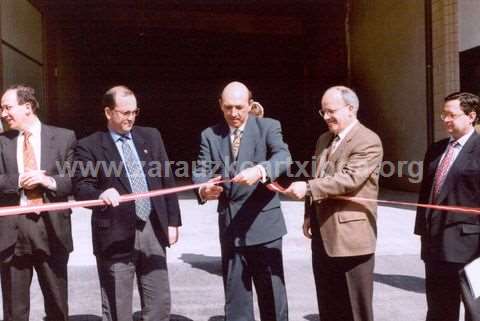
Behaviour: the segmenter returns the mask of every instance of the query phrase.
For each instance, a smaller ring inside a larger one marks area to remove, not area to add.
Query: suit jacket
[[[458,263],[466,263],[480,256],[480,217],[476,215],[469,215],[447,211],[442,211],[418,208],[414,232],[421,236],[422,246],[421,255],[423,260],[437,260]],[[451,166],[440,191],[437,203],[443,205],[453,205],[480,208],[480,136],[475,132],[467,141]],[[419,198],[419,203],[430,203],[430,196],[436,171],[441,158],[447,147],[449,140],[445,139],[433,144],[426,153],[423,165],[423,178]]]
[[[268,181],[274,181],[290,167],[291,157],[287,146],[283,140],[280,123],[272,119],[249,116],[240,145],[237,161],[232,161],[230,131],[226,121],[206,129],[202,132],[200,148],[197,164],[193,172],[193,182],[198,183],[203,183],[216,176],[220,175],[227,179],[232,178],[243,169],[260,164],[265,168]],[[245,186],[237,184],[226,183],[222,185],[224,189],[220,197],[218,205],[220,238],[221,242],[227,242],[236,246],[249,246],[269,242],[279,238],[286,234],[286,228],[281,208],[278,194],[267,189],[264,184],[258,183],[252,186]]]
[[[40,169],[46,171],[46,175],[53,177],[57,185],[57,191],[43,189],[43,199],[45,203],[54,202],[65,202],[72,191],[72,186],[68,164],[73,160],[73,150],[76,140],[74,132],[70,130],[41,124],[41,144]],[[20,133],[14,129],[0,134],[0,206],[18,206],[20,201],[20,190],[18,186],[19,173],[17,162],[17,140]],[[49,237],[50,245],[58,246],[67,253],[73,251],[73,245],[71,233],[71,222],[70,218],[71,210],[64,210],[41,213],[49,223],[53,232]],[[14,245],[17,240],[17,216],[0,217],[0,252],[4,251]]]
[[[321,237],[327,254],[334,257],[356,256],[370,254],[375,251],[376,241],[376,203],[338,200],[326,198],[333,196],[352,196],[377,199],[379,187],[378,183],[380,167],[383,155],[382,142],[376,134],[358,122],[341,142],[333,154],[327,159],[327,154],[334,135],[328,132],[320,136],[317,142],[315,156],[317,164],[316,177],[309,181],[312,196],[307,198],[305,210],[305,219],[311,221],[311,226],[314,237]]]
[[[74,193],[77,200],[98,199],[101,193],[110,188],[114,188],[121,194],[133,193],[118,150],[108,130],[101,132],[97,132],[79,141],[75,151],[76,168],[74,178]],[[134,249],[134,244],[136,224],[135,202],[122,203],[117,207],[93,207],[92,224],[92,235],[94,254],[106,258],[117,258],[131,255]],[[132,138],[144,170],[149,190],[175,187],[175,183],[173,175],[168,162],[168,158],[159,130],[152,128],[135,126],[131,132]],[[179,205],[177,196],[175,194],[151,198],[152,208],[151,221],[158,239],[164,246],[168,246],[168,226],[180,226],[181,222]],[[80,168],[87,166],[98,166],[98,171],[87,173]]]

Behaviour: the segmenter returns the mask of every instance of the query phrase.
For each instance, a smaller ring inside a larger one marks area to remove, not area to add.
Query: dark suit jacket
[[[47,189],[43,189],[43,198],[45,203],[67,201],[72,189],[70,176],[66,165],[73,160],[73,149],[76,142],[74,131],[41,124],[41,154],[40,169],[45,170],[47,175],[55,179],[57,186],[57,191],[52,191]],[[19,175],[17,161],[17,140],[19,132],[14,129],[0,134],[0,206],[10,206],[19,205],[20,199],[20,191],[18,184]],[[51,224],[53,234],[48,236],[52,244],[58,245],[66,251],[71,253],[73,246],[71,232],[70,210],[42,213]],[[16,226],[17,216],[0,217],[0,253],[14,245],[17,239],[17,231]]]
[[[198,183],[203,183],[216,176],[220,175],[227,179],[232,177],[243,169],[260,164],[266,169],[267,177],[270,181],[274,181],[287,170],[291,162],[291,157],[287,146],[283,140],[280,123],[272,119],[249,116],[241,142],[237,161],[232,161],[230,131],[226,121],[206,129],[202,132],[200,148],[197,165],[193,172],[193,182]],[[270,242],[286,234],[286,228],[280,205],[279,195],[267,189],[264,184],[260,183],[250,186],[227,183],[223,185],[224,190],[220,197],[218,206],[220,234],[221,241],[233,242],[234,246],[247,246]]]
[[[459,213],[418,208],[415,227],[415,234],[421,235],[422,245],[421,255],[423,260],[436,260],[459,263],[467,263],[480,255],[480,216]],[[480,208],[480,136],[474,133],[466,143],[452,165],[442,186],[438,200],[440,205],[454,205]],[[430,203],[429,198],[432,188],[436,170],[442,155],[446,150],[449,140],[445,139],[431,145],[426,154],[423,165],[423,179],[419,199],[419,203]]]
[[[97,132],[79,141],[75,151],[76,168],[74,178],[74,193],[77,200],[98,199],[101,193],[110,188],[114,188],[121,194],[127,194],[132,192],[125,168],[121,162],[121,157],[113,140],[108,130],[103,132]],[[104,257],[120,257],[129,255],[133,252],[136,222],[135,206],[134,202],[121,203],[118,207],[94,207],[92,218],[92,229],[94,254]],[[149,189],[153,190],[174,187],[175,183],[173,175],[168,165],[168,157],[159,131],[153,128],[135,126],[131,131],[132,137],[140,159],[144,164],[144,169]],[[157,237],[163,245],[168,246],[168,226],[181,226],[181,221],[178,200],[175,194],[151,198],[153,213],[150,217]],[[81,167],[98,166],[97,173],[82,173]],[[109,173],[109,169],[118,168],[118,174],[115,169]]]

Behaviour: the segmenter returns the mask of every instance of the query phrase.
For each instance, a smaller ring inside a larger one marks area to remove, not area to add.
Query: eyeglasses
[[[10,105],[6,105],[4,106],[0,106],[0,113],[3,113],[4,111],[7,112],[9,112],[15,107]]]
[[[443,111],[440,115],[441,120],[444,121],[448,119],[452,120],[456,120],[459,117],[467,115],[464,113],[455,114],[447,113],[443,113]]]
[[[325,111],[320,108],[318,111],[319,115],[323,118],[326,116],[332,116],[338,111],[346,107],[350,107],[352,105],[348,105],[348,104],[334,110],[329,109],[325,110]]]
[[[129,118],[129,117],[133,116],[135,117],[139,115],[140,111],[140,109],[138,108],[132,111],[126,111],[124,112],[113,109],[111,110],[118,113],[125,117]]]

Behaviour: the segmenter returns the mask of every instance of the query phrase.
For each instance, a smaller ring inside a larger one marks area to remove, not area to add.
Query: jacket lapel
[[[16,135],[5,141],[4,147],[4,151],[2,154],[3,158],[4,156],[5,166],[7,171],[13,173],[17,173],[19,172],[18,168],[17,157],[17,144],[19,132],[16,132]]]
[[[356,133],[361,127],[360,121],[356,124],[355,124],[348,134],[346,136],[340,143],[337,147],[335,151],[330,155],[329,160],[329,161],[334,162],[338,160],[338,159],[343,153],[345,149],[351,141],[353,137],[355,137]]]
[[[247,161],[251,161],[254,159],[254,155],[256,143],[260,137],[259,131],[255,123],[254,117],[249,117],[242,136],[241,140],[238,154],[237,163],[240,165]]]
[[[138,154],[145,177],[148,183],[150,189],[152,185],[150,181],[150,175],[148,175],[149,166],[146,164],[150,164],[152,160],[152,154],[151,146],[148,145],[147,140],[136,131],[134,126],[132,133],[132,137],[137,153]],[[163,166],[166,166],[166,164],[162,164],[162,170],[164,169]]]
[[[52,133],[50,127],[42,124],[41,127],[41,147],[40,164],[39,168],[43,170],[48,170],[51,164],[55,164],[55,137]]]
[[[328,136],[323,142],[319,142],[318,150],[316,156],[316,172],[315,177],[323,177],[323,174],[327,165],[327,155],[329,151],[329,148],[331,144],[334,137],[330,132]]]
[[[231,151],[230,132],[228,125],[224,122],[221,127],[218,135],[217,146],[220,160],[224,163],[224,174],[226,179],[230,178],[230,174],[229,170],[231,167],[233,162],[232,157]]]
[[[118,150],[108,130],[103,133],[103,135],[101,144],[105,154],[105,159],[108,162],[113,162],[116,166],[122,162],[122,160]],[[122,163],[119,180],[127,191],[131,194],[131,188],[126,172],[125,168]],[[112,164],[105,164],[107,168]]]

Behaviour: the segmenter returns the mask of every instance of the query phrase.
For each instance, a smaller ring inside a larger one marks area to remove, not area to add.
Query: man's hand
[[[212,184],[205,185],[200,188],[199,191],[200,195],[203,200],[214,200],[218,199],[220,195],[223,191],[223,187],[213,184],[213,183],[217,182],[221,180],[221,176],[219,176],[209,180],[208,182]]]
[[[99,196],[99,199],[103,200],[107,205],[112,205],[110,206],[115,207],[119,205],[120,195],[116,189],[114,188],[110,188],[106,190]]]
[[[312,237],[311,226],[309,218],[304,220],[303,229],[303,233],[306,238],[311,239]]]
[[[168,229],[168,230],[169,245],[173,245],[178,242],[179,236],[179,231],[178,227],[173,226],[169,226]]]
[[[257,165],[253,167],[249,168],[243,170],[232,179],[232,182],[239,184],[248,185],[250,186],[255,184],[262,178],[262,174],[260,169]]]
[[[294,182],[285,190],[284,194],[289,197],[298,200],[303,200],[307,192],[307,183],[305,182]]]
[[[24,173],[20,175],[19,180],[19,186],[24,189],[29,190],[30,190],[34,189],[40,185],[45,186],[43,187],[48,187],[51,182],[51,178],[49,176],[45,175],[45,171],[43,170],[33,170]]]

